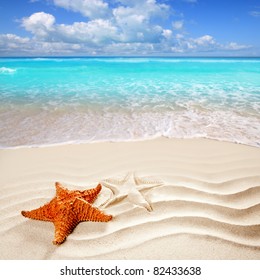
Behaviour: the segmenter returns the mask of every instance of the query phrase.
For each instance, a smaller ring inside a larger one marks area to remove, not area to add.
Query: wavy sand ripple
[[[131,143],[106,143],[79,145],[72,145],[44,148],[30,149],[0,150],[0,164],[2,172],[0,179],[0,220],[1,258],[6,259],[126,259],[260,259],[260,150],[252,147],[208,140],[171,140],[163,139]],[[100,196],[94,204],[115,217],[107,224],[97,223],[81,223],[61,246],[53,246],[51,242],[54,232],[54,224],[24,219],[20,214],[20,210],[36,208],[49,201],[55,194],[54,181],[61,181],[70,188],[92,188],[99,182],[108,178],[119,184],[128,172],[136,172],[140,185],[158,182],[152,187],[138,189],[152,207],[151,213],[134,204],[125,196],[120,199],[110,190],[104,186]],[[106,201],[114,198],[115,202],[107,206]]]

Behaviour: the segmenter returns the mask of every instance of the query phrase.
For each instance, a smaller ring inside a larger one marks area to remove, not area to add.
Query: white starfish
[[[128,173],[124,178],[120,180],[112,179],[108,179],[101,181],[101,185],[105,186],[111,190],[113,194],[111,198],[105,203],[104,207],[108,206],[116,201],[120,201],[126,198],[133,204],[147,209],[148,211],[152,211],[152,208],[149,202],[145,199],[144,195],[139,191],[149,189],[160,186],[164,183],[163,182],[157,181],[146,181],[140,178],[136,177],[134,173]]]

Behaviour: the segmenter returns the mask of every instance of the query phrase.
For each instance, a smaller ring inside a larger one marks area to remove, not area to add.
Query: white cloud
[[[28,46],[30,43],[30,39],[26,37],[21,37],[14,34],[0,34],[0,55],[1,53],[4,55],[10,53],[12,53],[16,51],[20,51],[22,49],[26,51],[28,51]]]
[[[140,12],[141,11],[136,12],[134,8],[128,7],[123,7],[121,6],[113,10],[113,12],[114,18],[117,24],[123,29],[130,29],[132,28],[136,30],[136,29],[140,29],[142,24],[147,23],[147,16]]]
[[[175,38],[176,36],[176,39],[183,39],[184,37],[184,35],[182,34],[178,34],[180,33],[176,34]]]
[[[197,38],[188,38],[186,37],[182,34],[176,34],[175,37],[175,41],[172,42],[173,46],[171,48],[172,52],[179,53],[188,53],[192,54],[195,53],[214,52],[218,52],[235,51],[239,51],[249,49],[252,47],[248,45],[241,45],[235,42],[231,42],[226,44],[220,44],[220,43],[216,41],[216,39],[209,35],[205,35]]]
[[[173,54],[177,53],[190,54],[219,51],[234,52],[248,49],[251,46],[241,45],[235,42],[229,42],[225,44],[221,44],[212,36],[208,34],[195,38],[189,37],[187,33],[183,33],[184,20],[179,20],[173,21],[171,26],[169,26],[169,21],[164,21],[171,13],[171,7],[154,0],[113,0],[113,4],[108,5],[108,1],[104,0],[51,0],[58,6],[75,12],[79,12],[87,17],[85,21],[77,22],[70,24],[57,24],[55,18],[52,14],[41,12],[35,13],[28,17],[24,17],[21,21],[21,25],[32,34],[32,38],[22,37],[12,34],[6,34],[0,35],[0,55],[8,53],[11,54],[19,51],[24,54],[37,55],[51,54],[61,55],[72,54],[92,55],[90,54],[117,55],[125,55]]]
[[[33,14],[29,17],[22,19],[22,25],[26,30],[31,32],[35,37],[41,40],[48,42],[80,43],[84,42],[92,45],[103,43],[108,43],[114,40],[118,40],[119,36],[117,33],[117,28],[109,20],[101,19],[96,19],[86,22],[75,22],[71,25],[61,24],[55,24],[55,16],[41,12]]]
[[[15,54],[19,55],[24,54],[29,54],[32,49],[31,45],[30,38],[26,37],[21,37],[14,34],[0,34],[0,55],[10,55]]]
[[[227,50],[240,50],[247,49],[251,47],[250,45],[239,45],[238,43],[234,42],[230,42],[230,43],[222,47]]]
[[[21,37],[14,34],[0,34],[0,53],[3,55],[50,55],[71,54],[71,55],[75,54],[75,51],[81,51],[90,52],[92,49],[80,44],[76,44],[61,42],[50,42],[40,41],[36,38]]]
[[[166,29],[164,30],[163,30],[162,34],[165,38],[169,40],[170,39],[172,38],[172,34],[173,35],[171,30],[167,29]]]
[[[205,35],[198,38],[194,39],[193,38],[193,42],[198,45],[201,46],[206,46],[215,45],[215,41],[213,37],[209,35]]]
[[[250,11],[249,14],[254,17],[260,17],[260,11]]]
[[[163,7],[161,6],[168,6],[164,4],[161,4],[157,3],[157,0],[115,0],[115,2],[123,4],[125,6],[134,7],[141,6],[139,7],[145,6],[152,5],[150,6],[155,6],[155,5]]]
[[[107,18],[110,13],[109,7],[108,3],[107,3],[102,0],[53,0],[54,4],[57,6],[76,12],[78,12],[87,17],[90,19]]]
[[[163,28],[158,25],[153,25],[150,20],[154,10],[150,10],[146,9],[147,10],[140,9],[136,7],[125,7],[121,6],[114,9],[113,13],[115,25],[120,29],[120,37],[122,42],[155,42],[161,39]]]
[[[87,22],[76,22],[71,25],[56,25],[55,30],[54,36],[60,40],[67,42],[84,43],[82,42],[89,43],[90,45],[103,44],[110,43],[115,40],[118,40],[119,34],[118,36],[117,28],[108,20],[97,19]]]
[[[139,18],[138,22],[135,24],[139,24],[144,22],[148,22],[151,23],[151,20],[155,18],[158,20],[158,19],[162,19],[168,17],[169,9],[171,8],[167,5],[158,3],[154,0],[143,0],[139,1],[135,0],[129,0],[125,1],[119,1],[124,4],[129,3],[125,6],[119,5],[113,9],[113,13],[114,17],[118,18],[123,19],[123,17],[135,17]],[[140,23],[140,18],[142,20]]]
[[[42,37],[46,37],[53,28],[55,21],[55,19],[53,15],[47,13],[41,12],[40,12],[32,14],[30,17],[26,17],[22,19],[22,26],[28,31],[32,32],[34,35]]]
[[[33,52],[31,53],[35,53],[37,54],[41,49],[41,53],[44,55],[58,55],[62,52],[64,54],[72,54],[76,51],[80,50],[81,48],[82,47],[78,44],[70,44],[62,42],[42,42],[32,41],[31,43],[33,47],[34,45]]]
[[[184,25],[184,21],[182,20],[178,20],[180,21],[175,21],[172,23],[173,29],[178,30],[182,29]]]
[[[159,43],[139,42],[122,42],[117,39],[118,34],[105,20],[96,20],[89,23],[80,23],[69,26],[63,25],[56,26],[55,33],[47,38],[49,39],[56,34],[56,41],[50,40],[46,42],[43,38],[35,37],[31,38],[25,37],[20,37],[14,34],[4,34],[0,35],[0,53],[4,55],[76,55],[147,55],[166,54],[193,54],[214,51],[222,52],[220,51],[230,52],[239,51],[248,49],[251,47],[233,42],[222,45],[215,40],[212,36],[207,35],[196,38],[188,38],[181,34],[174,35],[171,30],[163,29],[163,38]],[[83,31],[87,24],[92,25],[92,30],[88,38]],[[104,29],[104,34],[94,32],[101,27]],[[115,35],[115,40],[110,39]]]
[[[183,0],[183,2],[193,3],[197,3],[199,1],[195,0]]]
[[[20,44],[27,43],[30,39],[26,37],[21,37],[14,34],[0,34],[0,43],[8,42],[11,43],[15,43]]]
[[[120,0],[119,2],[125,6],[120,5],[113,9],[113,20],[116,26],[118,26],[121,32],[121,40],[124,42],[146,42],[148,43],[155,42],[162,40],[164,27],[163,29],[161,25],[153,23],[153,19],[160,19],[160,21],[167,18],[169,11],[170,7],[167,5],[158,3],[154,0]]]
[[[129,7],[133,6],[142,5],[142,4],[148,2],[145,0],[116,0],[116,2],[120,3],[126,6],[131,6]]]
[[[103,51],[104,52],[107,54],[112,55],[118,55],[116,54],[124,55],[128,55],[126,56],[133,55],[147,55],[151,54],[156,53],[155,49],[155,45],[150,43],[115,43],[108,45],[104,46]]]
[[[115,0],[113,7],[109,7],[108,3],[102,0],[52,0],[55,5],[75,12],[79,12],[90,19],[88,22],[76,22],[71,25],[55,25],[55,32],[51,32],[47,34],[53,38],[48,40],[54,40],[54,36],[57,38],[62,38],[67,41],[69,40],[73,42],[78,41],[92,42],[94,44],[100,42],[108,42],[110,37],[110,41],[119,42],[158,42],[164,37],[163,32],[164,28],[159,24],[153,24],[153,19],[160,19],[160,21],[168,17],[170,7],[167,5],[159,3],[155,0]],[[41,28],[38,28],[37,33],[47,38],[45,29]],[[27,29],[29,31],[33,32],[32,27],[31,30]]]

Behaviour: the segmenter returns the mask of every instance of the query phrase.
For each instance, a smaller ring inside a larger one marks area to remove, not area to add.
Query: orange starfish
[[[21,212],[23,216],[34,219],[53,222],[55,227],[55,237],[53,243],[57,245],[63,243],[67,237],[80,222],[84,221],[103,222],[107,222],[112,219],[112,215],[107,215],[98,209],[92,206],[90,203],[93,203],[102,188],[99,183],[96,188],[83,191],[75,190],[69,190],[63,187],[60,183],[56,182],[55,184],[56,188],[56,195],[50,202],[39,208],[31,211],[23,211]]]

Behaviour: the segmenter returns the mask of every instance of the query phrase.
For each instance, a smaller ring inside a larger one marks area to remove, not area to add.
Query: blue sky
[[[142,56],[151,55],[184,56],[260,56],[260,0],[254,0],[108,0],[0,0],[0,56],[49,56],[66,55],[70,56],[81,55],[89,56],[94,55],[138,55]]]

